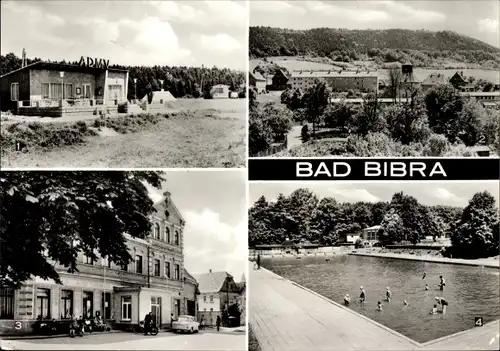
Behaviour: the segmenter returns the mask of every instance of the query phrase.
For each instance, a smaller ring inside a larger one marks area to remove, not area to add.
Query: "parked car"
[[[175,332],[182,332],[195,333],[199,331],[199,323],[196,319],[196,317],[187,315],[180,315],[177,320],[172,323],[172,331]]]

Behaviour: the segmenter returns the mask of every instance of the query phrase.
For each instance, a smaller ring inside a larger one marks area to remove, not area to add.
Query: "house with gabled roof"
[[[223,312],[229,309],[230,315],[233,306],[238,305],[239,301],[241,288],[234,280],[233,276],[226,272],[214,272],[210,269],[208,273],[200,274],[195,276],[198,283],[199,294],[197,298],[198,302],[198,310],[197,317],[200,321],[202,316],[206,326],[207,325],[215,325],[217,316],[223,317]],[[236,318],[240,319],[239,314]]]
[[[249,85],[256,88],[258,92],[261,92],[266,90],[266,79],[262,76],[260,72],[256,71],[252,72],[249,72]]]
[[[421,85],[422,89],[427,90],[432,88],[435,86],[445,84],[447,83],[447,81],[444,74],[440,73],[431,73],[427,78],[422,81]]]

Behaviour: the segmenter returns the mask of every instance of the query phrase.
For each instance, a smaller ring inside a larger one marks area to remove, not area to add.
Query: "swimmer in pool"
[[[431,314],[437,314],[437,304],[434,304],[434,305],[430,313]]]
[[[366,300],[366,294],[364,289],[362,285],[360,288],[361,292],[359,297],[359,301],[361,302],[365,302]]]
[[[448,305],[448,303],[444,298],[440,297],[435,297],[437,304],[442,306],[442,313],[444,314]]]
[[[445,282],[444,278],[441,275],[440,277],[440,283],[437,285],[439,286],[441,291],[443,291],[444,290]]]
[[[426,291],[429,290],[428,283],[427,285],[426,283],[425,288]]]
[[[344,305],[347,306],[350,304],[350,299],[351,299],[349,295],[350,294],[346,294],[344,297]]]
[[[387,287],[386,290],[386,298],[387,302],[391,302],[390,301],[392,295],[392,292],[391,292],[389,287]]]
[[[426,275],[426,272],[424,272],[422,279],[425,279]]]
[[[407,300],[404,300],[403,303],[404,305],[408,305],[408,304]]]
[[[382,305],[380,301],[378,301],[377,306],[378,311],[382,311]]]

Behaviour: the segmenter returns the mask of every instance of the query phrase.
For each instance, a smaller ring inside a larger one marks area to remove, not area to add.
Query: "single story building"
[[[379,240],[379,235],[378,233],[381,227],[380,225],[374,225],[376,226],[369,227],[362,230],[362,239],[367,241],[374,242],[378,242]]]
[[[103,65],[90,66],[86,65],[72,65],[39,61],[8,73],[0,77],[0,107],[2,111],[11,111],[15,114],[45,116],[60,116],[64,113],[81,112],[86,109],[92,112],[96,105],[114,106],[127,101],[129,71],[111,68]]]
[[[256,88],[258,92],[261,92],[266,90],[266,80],[258,71],[254,71],[249,73],[249,85]]]
[[[213,99],[224,98],[229,98],[230,96],[230,87],[227,85],[222,84],[218,84],[211,87],[210,94]]]

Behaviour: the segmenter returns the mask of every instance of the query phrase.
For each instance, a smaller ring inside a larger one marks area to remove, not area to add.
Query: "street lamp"
[[[137,100],[137,89],[136,88],[137,78],[134,78],[134,82],[135,94],[135,100]]]
[[[62,88],[62,100],[64,100],[64,79],[63,81],[64,76],[64,72],[62,71],[60,71],[61,84]]]

